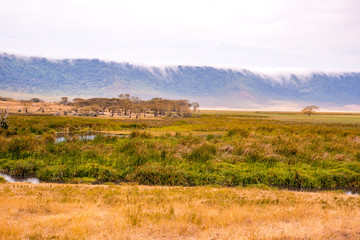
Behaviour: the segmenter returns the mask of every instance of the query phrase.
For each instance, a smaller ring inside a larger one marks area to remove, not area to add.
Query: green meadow
[[[35,176],[47,182],[83,183],[134,182],[147,185],[190,186],[209,185],[232,186],[270,186],[284,188],[309,189],[350,189],[358,191],[360,186],[360,114],[320,114],[308,116],[297,113],[283,113],[212,111],[205,111],[188,118],[160,118],[142,119],[75,117],[10,115],[8,119],[9,130],[0,129],[0,169],[12,175],[21,176]],[[81,140],[78,136],[89,132],[106,133],[97,135],[93,140]],[[60,132],[66,137],[66,141],[55,143],[56,137]],[[127,134],[124,138],[111,134]]]

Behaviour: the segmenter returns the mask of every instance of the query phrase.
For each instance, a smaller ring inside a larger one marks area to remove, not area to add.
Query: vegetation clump
[[[4,183],[7,182],[4,178],[0,176],[0,183]]]

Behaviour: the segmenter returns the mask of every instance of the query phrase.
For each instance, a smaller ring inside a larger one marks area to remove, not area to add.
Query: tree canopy
[[[303,113],[308,115],[309,116],[315,112],[319,110],[319,107],[318,107],[314,105],[309,105],[311,106],[307,106],[304,108],[302,110]]]
[[[168,116],[187,117],[191,115],[191,106],[196,111],[200,105],[196,102],[192,103],[188,100],[173,100],[161,98],[153,98],[149,100],[143,100],[137,97],[126,94],[121,94],[116,98],[89,98],[91,99],[74,98],[72,102],[68,102],[68,105],[71,106],[72,110],[80,114],[90,114],[88,113],[100,114],[107,111],[111,113],[111,116],[117,115],[130,117],[134,116],[137,118],[142,115],[151,114],[155,117],[162,116]]]

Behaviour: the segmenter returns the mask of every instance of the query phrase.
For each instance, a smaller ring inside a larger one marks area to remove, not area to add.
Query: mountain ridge
[[[198,101],[202,107],[212,108],[263,109],[282,107],[293,109],[297,109],[306,104],[312,104],[340,109],[346,106],[360,106],[360,72],[341,72],[337,73],[309,72],[305,74],[288,73],[282,74],[269,74],[243,69],[219,68],[208,66],[164,66],[160,67],[137,65],[124,62],[104,61],[97,59],[49,59],[41,57],[24,57],[3,53],[0,56],[0,89],[2,93],[12,93],[37,94],[43,96],[50,96],[115,97],[121,93],[127,93],[146,99],[154,97],[175,98],[184,98],[194,101]]]

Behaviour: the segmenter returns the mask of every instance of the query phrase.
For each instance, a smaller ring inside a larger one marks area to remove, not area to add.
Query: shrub
[[[43,139],[45,143],[54,143],[56,138],[54,133],[46,133],[43,135]]]
[[[127,177],[127,180],[140,182],[140,184],[153,185],[168,185],[173,186],[178,185],[187,186],[191,185],[189,182],[189,176],[187,172],[179,167],[166,165],[162,163],[152,162],[153,163],[148,163],[138,167]]]
[[[245,138],[249,136],[249,131],[244,129],[236,128],[237,129],[233,129],[229,131],[228,130],[227,136],[231,137],[234,136],[240,136]]]
[[[119,139],[118,137],[114,136],[108,136],[100,134],[98,135],[96,135],[93,141],[95,143],[114,143],[118,141]]]
[[[4,178],[0,176],[0,183],[6,183],[7,182]]]
[[[142,138],[147,139],[151,138],[151,134],[146,132],[134,131],[132,131],[129,136],[129,138]]]
[[[47,166],[37,171],[37,177],[41,180],[52,182],[56,182],[63,181],[70,176],[70,175],[67,168],[63,165],[60,165],[56,166]]]
[[[83,165],[79,166],[73,170],[72,176],[84,178],[85,177],[94,178],[101,182],[105,182],[114,181],[120,180],[121,178],[120,174],[114,169],[110,168],[112,167],[102,166],[101,165],[94,163],[90,163]]]
[[[21,160],[14,160],[8,161],[4,163],[1,165],[2,169],[9,173],[10,175],[17,176],[25,176],[34,175],[36,171],[42,167],[43,163],[39,160],[28,159],[25,159]]]
[[[14,156],[14,157],[19,158],[19,157],[27,154],[26,152],[32,150],[42,144],[41,143],[39,140],[38,140],[31,137],[22,136],[18,136],[11,139],[8,145],[8,153],[9,153]]]
[[[209,134],[208,136],[207,134],[206,140],[209,141],[215,139],[215,136],[213,134]]]
[[[206,162],[211,159],[212,156],[216,154],[216,148],[212,145],[208,144],[204,144],[200,146],[195,148],[188,154],[187,154],[186,158],[191,161],[200,162]]]

